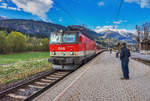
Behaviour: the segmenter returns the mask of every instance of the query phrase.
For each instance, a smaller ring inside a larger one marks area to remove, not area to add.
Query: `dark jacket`
[[[120,57],[121,61],[124,62],[128,63],[129,61],[130,54],[130,50],[126,47],[122,47],[124,48],[121,48],[121,52]]]

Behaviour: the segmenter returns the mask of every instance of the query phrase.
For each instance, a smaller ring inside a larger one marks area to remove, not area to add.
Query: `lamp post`
[[[140,34],[140,28],[137,24],[136,27],[136,29],[138,34],[137,39],[137,45],[140,52],[141,47]]]

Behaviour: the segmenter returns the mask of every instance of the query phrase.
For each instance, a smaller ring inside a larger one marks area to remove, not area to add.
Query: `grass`
[[[0,55],[0,64],[3,64],[16,63],[12,65],[4,66],[0,65],[0,85],[7,84],[7,83],[11,83],[13,81],[17,81],[19,80],[27,77],[40,72],[52,69],[52,65],[53,64],[49,63],[48,64],[49,52],[29,52],[25,53],[12,54],[6,55]]]
[[[49,52],[28,52],[24,53],[18,53],[12,54],[0,55],[0,64],[7,64],[19,62],[24,61],[35,60],[43,58],[49,58]]]
[[[0,84],[3,84],[10,83],[10,82],[19,80],[32,75],[40,72],[52,69],[52,64],[48,63],[47,59],[43,60],[30,62],[18,63],[14,65],[6,67],[2,67],[1,65],[0,70]]]

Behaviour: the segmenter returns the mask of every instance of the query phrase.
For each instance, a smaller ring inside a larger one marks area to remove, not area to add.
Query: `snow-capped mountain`
[[[112,38],[117,40],[124,41],[128,43],[136,43],[136,35],[135,31],[129,31],[124,29],[120,29],[106,28],[97,28],[95,31],[101,35],[99,36],[103,36],[105,38]]]
[[[0,16],[0,20],[2,20],[7,19],[5,16]]]

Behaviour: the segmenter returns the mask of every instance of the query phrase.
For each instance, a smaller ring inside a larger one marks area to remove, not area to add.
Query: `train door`
[[[84,59],[88,58],[87,57],[87,45],[86,47],[87,43],[87,39],[84,35],[85,39],[84,37],[84,45],[83,43],[84,47]]]

